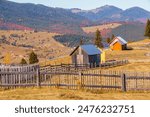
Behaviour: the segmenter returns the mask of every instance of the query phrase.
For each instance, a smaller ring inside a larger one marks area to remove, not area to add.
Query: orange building
[[[115,37],[110,44],[110,48],[113,50],[126,50],[127,48],[127,40],[126,42],[123,38],[119,37]]]

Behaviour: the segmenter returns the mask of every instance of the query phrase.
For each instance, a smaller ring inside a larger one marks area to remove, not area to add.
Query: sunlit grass
[[[144,91],[138,92],[140,91],[134,92],[130,92],[124,93],[120,91],[113,91],[95,90],[77,90],[61,89],[48,87],[45,87],[41,88],[23,88],[11,89],[5,90],[1,89],[0,92],[0,99],[3,100],[129,100],[127,99],[136,100],[149,100],[150,98],[150,92]]]

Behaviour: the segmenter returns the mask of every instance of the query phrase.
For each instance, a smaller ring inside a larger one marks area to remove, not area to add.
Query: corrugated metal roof
[[[101,52],[95,45],[89,44],[91,45],[81,45],[81,48],[89,55],[101,54]]]

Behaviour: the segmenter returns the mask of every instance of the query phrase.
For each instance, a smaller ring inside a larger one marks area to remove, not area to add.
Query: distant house
[[[76,47],[70,55],[72,59],[72,63],[75,64],[91,64],[95,65],[94,64],[98,65],[99,64],[101,60],[100,61],[101,55],[100,57],[101,53],[101,50],[99,49],[94,45],[90,44],[91,45],[81,45]]]
[[[115,37],[110,44],[110,48],[113,50],[126,50],[127,48],[127,41],[122,38],[118,36],[119,37]]]

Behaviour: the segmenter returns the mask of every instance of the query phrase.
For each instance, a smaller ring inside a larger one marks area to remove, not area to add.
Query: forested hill
[[[87,19],[82,16],[80,16],[71,12],[70,10],[59,8],[55,8],[49,7],[42,5],[28,4],[30,3],[25,4],[17,3],[4,0],[0,0],[0,28],[2,29],[6,29],[10,27],[9,24],[16,25],[16,24],[19,25],[34,29],[44,30],[48,30],[52,32],[65,33],[82,33],[82,31],[80,27],[81,26],[89,22]]]

